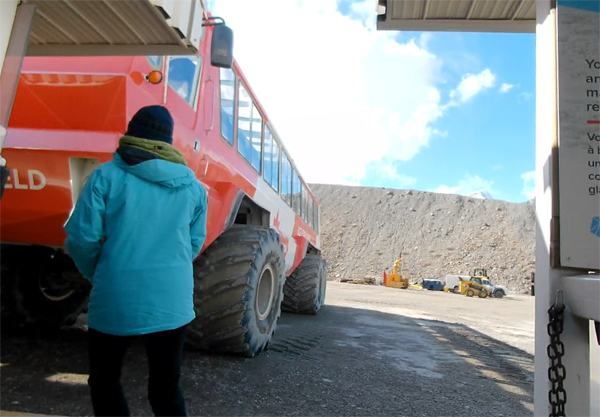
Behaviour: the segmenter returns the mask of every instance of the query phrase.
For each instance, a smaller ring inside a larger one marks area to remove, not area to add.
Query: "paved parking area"
[[[326,305],[318,316],[282,315],[274,341],[268,351],[252,359],[203,355],[192,351],[186,351],[183,381],[189,415],[234,416],[260,415],[271,416],[465,416],[521,416],[533,414],[533,300],[530,296],[498,299],[468,299],[463,296],[433,292],[333,283],[329,284]],[[68,416],[92,414],[87,385],[87,362],[84,330],[72,329],[56,335],[2,335],[1,410]],[[133,415],[152,415],[146,399],[146,367],[143,345],[137,342],[129,351],[123,374],[123,382]]]

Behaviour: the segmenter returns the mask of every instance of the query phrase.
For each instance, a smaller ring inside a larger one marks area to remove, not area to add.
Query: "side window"
[[[223,137],[229,144],[234,145],[234,115],[235,93],[235,74],[233,70],[221,68],[220,71],[220,107],[221,111],[220,115],[221,121],[221,133]]]
[[[264,150],[264,160],[263,164],[264,168],[264,178],[271,186],[275,191],[279,191],[279,151],[280,153],[279,145],[272,133],[269,127],[265,125]]]
[[[256,107],[257,106],[253,106],[253,115],[251,145],[251,151],[252,153],[250,162],[253,167],[260,173],[261,172],[262,164],[262,116]]]
[[[298,215],[302,215],[301,194],[302,194],[301,183],[298,175],[295,169],[293,172],[292,193],[292,206],[294,210]]]
[[[179,56],[169,57],[168,81],[168,85],[191,106],[194,107],[197,98],[198,86],[201,70],[201,60],[199,56],[196,55],[192,56]]]
[[[160,70],[162,69],[163,61],[163,57],[161,56],[148,56],[146,57],[149,63],[154,70]]]
[[[302,217],[308,224],[308,194],[306,188],[304,184],[302,184]]]
[[[243,157],[259,172],[261,172],[261,155],[262,143],[261,139],[262,127],[262,117],[244,86],[240,82],[239,89],[238,128],[238,150]]]
[[[314,210],[315,204],[314,206],[314,201],[311,196],[311,198],[307,199],[309,200],[308,222],[309,226],[314,230],[314,224],[313,220],[314,216]]]
[[[282,179],[281,184],[281,194],[283,198],[290,206],[292,205],[291,186],[292,171],[291,164],[285,152],[282,152],[281,155],[282,159],[281,170],[281,175]]]
[[[318,219],[319,215],[319,208],[317,204],[315,202],[313,216],[314,214],[313,223],[313,228],[317,234],[319,231],[319,223]]]

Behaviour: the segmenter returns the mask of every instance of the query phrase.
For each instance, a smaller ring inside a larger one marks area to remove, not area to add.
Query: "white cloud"
[[[389,163],[378,166],[379,175],[383,178],[388,187],[394,188],[398,188],[409,187],[415,185],[418,180],[414,177],[403,175],[398,174],[396,168],[390,163]]]
[[[524,93],[519,94],[519,97],[527,101],[533,98],[534,96],[534,94],[528,92],[524,92]]]
[[[293,159],[308,182],[337,184],[358,182],[364,177],[367,164],[382,158],[408,160],[429,144],[433,136],[445,134],[432,127],[432,123],[442,116],[449,103],[444,105],[437,86],[441,84],[441,60],[425,49],[430,35],[424,35],[401,44],[395,40],[396,32],[379,32],[375,30],[376,14],[373,0],[356,1],[352,5],[349,17],[338,12],[336,0],[262,0],[258,2],[243,0],[214,0],[212,10],[215,15],[222,16],[234,32],[234,53],[252,88]],[[461,102],[467,101],[494,82],[495,77],[488,69],[479,74],[466,76],[455,91]]]
[[[445,185],[441,185],[433,192],[448,194],[454,194],[467,195],[475,192],[484,190],[489,192],[494,196],[493,187],[493,182],[491,181],[485,180],[476,175],[477,176],[473,176],[467,175],[466,179],[459,181],[458,185],[452,187]]]
[[[451,98],[460,103],[463,103],[468,101],[485,89],[493,87],[495,84],[496,76],[488,68],[477,74],[467,74],[463,76],[462,80],[456,89],[451,92]]]
[[[430,40],[433,38],[433,34],[430,32],[423,32],[420,36],[418,43],[420,48],[427,49],[427,48],[428,45]]]
[[[536,171],[525,172],[525,173],[521,174],[521,178],[523,179],[524,184],[522,194],[524,194],[528,199],[532,199],[535,195],[535,177]]]
[[[356,19],[360,20],[368,29],[375,31],[376,29],[376,18],[374,18],[376,9],[373,2],[364,1],[362,2],[353,2],[351,5],[351,16]]]
[[[516,86],[507,83],[503,83],[500,88],[499,91],[499,92],[503,94],[508,92]]]

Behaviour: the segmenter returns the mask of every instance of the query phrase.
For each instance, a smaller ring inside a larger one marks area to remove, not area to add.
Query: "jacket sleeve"
[[[99,172],[95,171],[85,184],[80,195],[73,212],[64,227],[67,237],[65,244],[67,251],[74,261],[79,270],[88,280],[92,281],[101,251],[104,234],[105,205],[104,196],[107,189]]]
[[[199,185],[200,191],[200,195],[196,204],[192,221],[190,225],[190,231],[192,247],[192,259],[194,259],[198,256],[206,238],[207,208],[208,208],[205,188]]]

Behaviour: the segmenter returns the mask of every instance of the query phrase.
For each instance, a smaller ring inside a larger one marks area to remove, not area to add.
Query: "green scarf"
[[[130,136],[124,136],[119,140],[119,145],[131,147],[143,150],[151,153],[161,159],[187,166],[187,164],[181,152],[172,145],[162,141],[153,140],[138,138]]]

